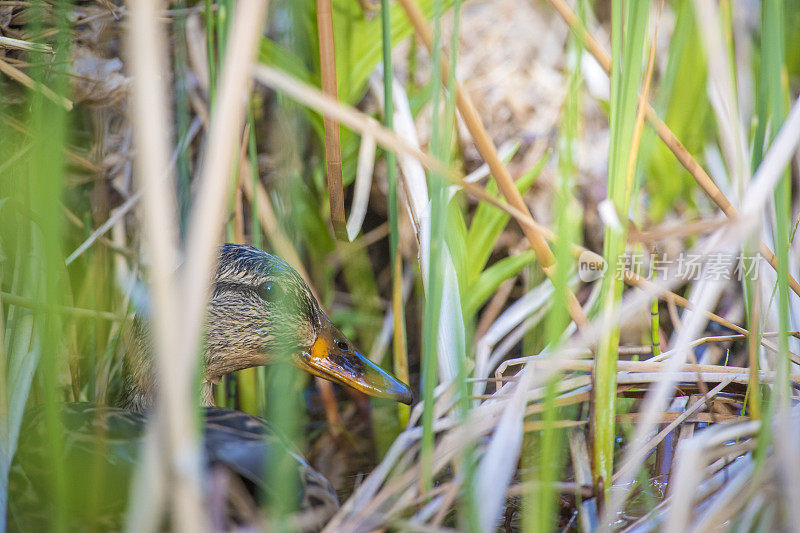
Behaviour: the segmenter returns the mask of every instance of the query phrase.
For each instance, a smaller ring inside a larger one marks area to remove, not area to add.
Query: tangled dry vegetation
[[[436,360],[439,379],[429,399],[406,412],[320,385],[310,397],[308,455],[339,491],[343,504],[326,531],[473,529],[592,530],[789,530],[800,523],[800,412],[798,406],[798,283],[780,276],[797,272],[798,250],[793,241],[797,209],[791,190],[800,170],[797,42],[790,34],[798,4],[787,2],[779,72],[782,113],[767,94],[770,18],[748,2],[658,2],[640,17],[643,54],[633,59],[630,114],[621,116],[606,71],[625,66],[610,58],[615,2],[474,0],[444,14],[441,41],[448,57],[454,20],[459,22],[456,87],[441,92],[457,109],[452,148],[437,153],[430,81],[437,63],[425,45],[424,31],[435,25],[427,1],[421,28],[405,23],[393,52],[394,132],[380,126],[384,103],[379,51],[361,78],[357,61],[339,61],[339,105],[310,86],[319,86],[318,63],[303,56],[302,32],[286,29],[310,12],[273,1],[257,56],[249,113],[230,135],[234,164],[223,153],[226,240],[266,243],[302,272],[340,323],[379,363],[406,353],[406,372],[417,391],[424,365],[425,298],[432,261],[441,269],[443,293]],[[67,98],[28,74],[32,50],[48,61],[47,29],[58,26],[55,4],[44,3],[44,20],[32,31],[29,2],[0,2],[0,69],[3,73],[3,131],[30,129],[20,118],[29,90],[71,110],[62,202],[70,326],[61,364],[62,399],[112,402],[121,374],[120,320],[135,310],[136,278],[155,267],[143,248],[142,193],[134,178],[136,108],[131,106],[134,70],[121,38],[131,20],[128,5],[99,1],[70,5],[67,18],[72,47],[66,62]],[[204,152],[214,146],[211,95],[223,66],[208,60],[208,20],[203,5],[181,2],[158,14],[169,39],[170,68],[160,74],[170,90],[171,173],[177,186],[177,218],[186,233],[191,194],[201,188]],[[320,112],[341,120],[343,165],[351,242],[336,242],[330,233]],[[627,285],[608,301],[602,277],[586,282],[572,266],[599,265],[610,235],[622,235],[622,250],[645,261],[617,271]],[[375,144],[398,153],[398,246],[401,268],[393,275],[390,251],[390,194],[386,160]],[[428,192],[432,174],[448,181],[443,258],[429,258],[436,197]],[[610,151],[623,156],[625,209],[613,203]],[[366,26],[380,7],[342,0],[337,9]],[[497,168],[518,180],[524,204],[516,205]],[[3,309],[31,304],[13,295],[3,275]],[[365,89],[354,96],[342,89],[342,68]],[[760,257],[750,279],[740,279],[741,257]],[[399,310],[405,320],[403,344],[392,344]],[[608,125],[631,118],[627,139]],[[225,396],[228,405],[247,408],[243,393]],[[697,258],[694,278],[684,269],[687,256]],[[405,0],[393,6],[394,19],[405,18]],[[257,376],[244,374],[235,383],[239,386]],[[483,129],[490,144],[474,142]],[[642,92],[654,107],[639,106]],[[615,357],[602,356],[609,341]],[[234,42],[236,19],[226,38]]]

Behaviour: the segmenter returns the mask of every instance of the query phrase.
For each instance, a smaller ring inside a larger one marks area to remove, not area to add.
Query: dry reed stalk
[[[72,101],[65,97],[57,94],[45,85],[32,79],[26,74],[4,60],[0,58],[0,71],[10,78],[15,80],[24,86],[32,90],[39,92],[44,96],[61,107],[68,111],[72,110],[73,105]]]
[[[466,91],[456,82],[454,88],[456,95],[456,105],[477,149],[488,165],[500,190],[510,205],[523,214],[523,217],[533,222],[533,218],[521,195],[517,189],[510,174],[500,158],[492,140],[482,123],[479,115]],[[552,278],[555,265],[555,258],[543,235],[528,223],[521,227],[546,275]],[[422,12],[413,0],[399,0],[409,19],[419,40],[431,51],[433,39],[432,33]],[[581,329],[587,322],[586,315],[571,290],[567,289],[567,303],[570,316]],[[441,59],[441,75],[445,87],[449,82],[449,64],[444,55]]]
[[[531,364],[539,370],[563,370],[591,372],[595,366],[595,361],[591,359],[573,359],[551,360],[537,356],[529,356],[531,357],[509,360],[509,365],[504,365],[502,370],[498,367],[498,373],[503,371],[512,365]],[[673,371],[685,374],[697,373],[708,374],[730,374],[739,377],[749,374],[749,368],[689,363],[684,363]],[[617,361],[617,371],[629,373],[632,379],[637,379],[641,377],[635,375],[641,373],[665,373],[669,368],[669,363],[657,362],[646,361]],[[759,371],[758,375],[760,383],[775,378],[775,371]],[[800,376],[793,379],[796,384],[800,385]],[[496,375],[496,379],[506,381],[501,375]],[[589,356],[588,352],[583,356]]]
[[[54,52],[51,45],[43,43],[35,43],[19,39],[17,39],[5,36],[0,36],[0,48],[21,50],[26,51],[41,52],[51,54],[55,53]]]
[[[692,343],[693,348],[709,342],[718,342],[744,339],[749,337],[748,333],[742,334],[705,337],[697,340]],[[651,362],[661,361],[671,355],[672,351],[668,351],[647,360]],[[761,345],[775,353],[779,350],[774,344],[761,341]],[[779,336],[779,332],[764,332],[759,336],[763,339]],[[790,356],[795,363],[800,365],[800,357],[790,352]],[[789,332],[789,335],[797,338],[800,333],[796,332]]]
[[[664,412],[658,417],[658,423],[670,425],[679,420],[680,423],[691,424],[701,423],[706,424],[732,423],[749,421],[748,417],[735,414],[727,413],[706,412],[696,413],[686,416],[682,413]],[[634,424],[640,422],[641,416],[637,413],[623,413],[615,416],[616,423]],[[617,478],[618,473],[612,477],[612,480]],[[729,382],[720,382],[721,385]],[[676,427],[681,424],[675,424]],[[646,456],[651,455],[648,452]]]
[[[324,126],[327,182],[328,186],[330,206],[330,216],[335,235],[341,240],[347,240],[347,233],[344,206],[344,200],[342,176],[341,150],[339,134],[339,125],[334,118],[323,114]],[[317,0],[317,14],[322,92],[337,100],[337,80],[335,60],[333,26],[331,0]]]
[[[584,483],[559,481],[552,483],[555,489],[564,494],[569,494],[587,499],[593,497],[593,489],[590,483]],[[524,482],[511,486],[506,493],[508,497],[522,496],[528,493],[533,489],[542,486],[542,483],[537,481]],[[580,432],[574,431],[571,434]],[[587,529],[589,532],[591,529]]]
[[[630,231],[629,235],[631,240],[637,241],[647,245],[652,245],[658,242],[671,238],[682,238],[710,233],[723,227],[727,222],[727,217],[714,216],[707,218],[702,218],[692,221],[669,222],[658,226],[654,226],[644,230]]]
[[[727,217],[733,219],[737,217],[737,211],[713,180],[682,144],[670,129],[658,116],[655,110],[648,104],[646,112],[647,121],[655,130],[659,137],[675,156],[681,164],[693,177],[706,194],[723,212]],[[594,57],[608,75],[611,71],[611,60],[598,42],[583,25],[569,6],[562,0],[547,0],[570,28],[582,40],[590,54]],[[759,247],[762,254],[777,273],[777,259],[773,252],[764,242],[760,241]],[[794,293],[800,296],[800,284],[790,275],[788,281]]]
[[[167,47],[155,21],[157,2],[136,2],[131,20],[130,51],[137,89],[134,100],[134,119],[140,121],[136,131],[141,162],[138,169],[145,181],[146,210],[153,213],[146,228],[152,244],[154,297],[156,301],[156,335],[157,339],[161,398],[157,417],[170,437],[165,462],[174,472],[176,483],[173,507],[177,528],[200,532],[206,526],[199,488],[199,450],[192,431],[192,381],[197,363],[198,344],[219,237],[224,215],[229,166],[243,121],[248,83],[248,69],[254,55],[266,11],[267,1],[244,0],[237,5],[220,84],[220,88],[198,182],[199,190],[191,215],[187,240],[186,271],[183,279],[174,279],[170,262],[177,243],[174,192],[160,176],[167,165],[168,132],[165,91],[162,85],[166,62],[160,54]],[[177,289],[180,285],[184,296],[181,310],[177,305]],[[180,456],[181,468],[175,469],[173,464]]]
[[[131,259],[135,258],[136,256],[135,252],[127,248],[115,245],[111,240],[103,236],[99,236],[97,240],[110,250]],[[66,206],[62,205],[62,211],[70,223],[77,228],[81,230],[85,230],[87,226],[81,219],[70,210]]]
[[[689,300],[670,291],[664,288],[660,285],[650,281],[628,270],[624,271],[625,283],[639,288],[653,294],[666,301],[671,302],[685,309],[690,310],[694,307]],[[733,323],[724,318],[717,315],[710,311],[705,311],[706,318],[738,333],[747,335],[748,331],[740,326]]]
[[[157,377],[159,384],[159,400],[146,442],[142,468],[138,472],[126,524],[128,531],[154,531],[160,522],[162,506],[167,495],[175,528],[190,531],[204,531],[207,523],[199,485],[200,473],[200,456],[192,421],[191,366],[180,358],[174,357],[182,348],[181,328],[174,260],[178,245],[175,191],[166,180],[160,179],[163,171],[167,167],[170,127],[166,117],[170,116],[164,76],[168,63],[165,56],[167,48],[162,26],[155,22],[160,3],[155,0],[143,0],[132,4],[126,44],[134,78],[131,109],[136,150],[136,169],[144,200],[144,239],[151,261],[150,282],[154,304],[153,323]],[[165,494],[168,485],[171,491]]]

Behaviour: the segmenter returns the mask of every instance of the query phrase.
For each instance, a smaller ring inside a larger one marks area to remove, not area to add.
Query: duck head
[[[372,396],[392,399],[410,405],[413,395],[409,387],[364,357],[328,318],[299,274],[282,259],[251,246],[226,244],[221,247],[219,261],[209,305],[206,344],[206,380],[216,382],[224,375],[243,368],[265,365],[289,358],[298,367],[314,375],[358,390]]]

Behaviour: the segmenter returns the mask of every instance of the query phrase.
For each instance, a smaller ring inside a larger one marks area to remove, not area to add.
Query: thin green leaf
[[[524,267],[535,259],[535,253],[531,250],[527,250],[517,255],[503,258],[482,272],[476,282],[470,286],[470,290],[465,295],[463,302],[465,316],[469,317],[474,315],[478,310],[503,282],[519,273]]]
[[[470,285],[475,282],[487,263],[497,240],[510,219],[510,215],[490,204],[481,203],[477,208],[469,229],[467,237],[467,254],[470,259],[467,268],[467,280]],[[551,152],[547,151],[534,166],[516,181],[517,189],[524,195],[532,187],[548,160]],[[496,195],[497,191],[496,183],[492,180],[487,186],[487,193]]]

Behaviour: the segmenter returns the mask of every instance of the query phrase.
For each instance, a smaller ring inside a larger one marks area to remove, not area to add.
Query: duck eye
[[[348,350],[348,344],[344,341],[339,340],[338,342],[337,340],[337,346],[342,350]]]
[[[282,292],[279,287],[272,282],[266,282],[257,287],[258,295],[265,301],[270,302],[274,302],[282,297]]]

